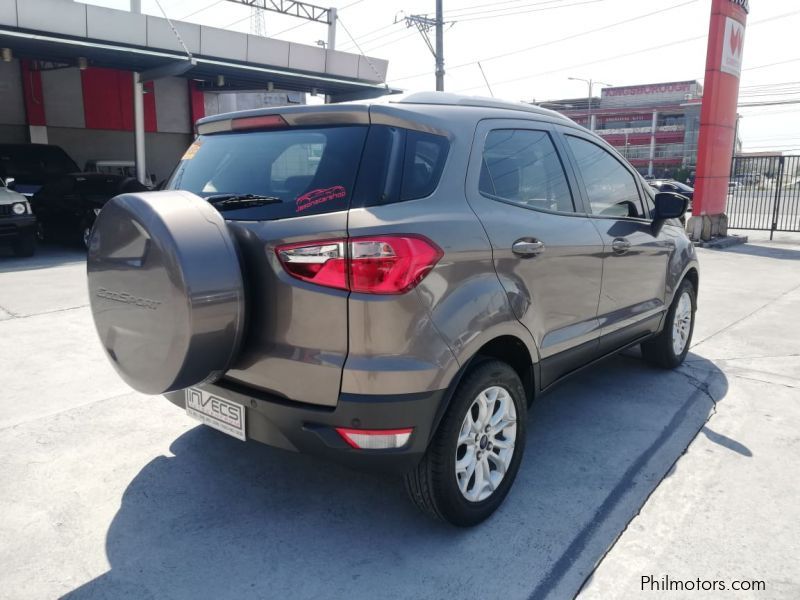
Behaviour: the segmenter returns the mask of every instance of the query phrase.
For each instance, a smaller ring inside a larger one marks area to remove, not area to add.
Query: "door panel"
[[[569,130],[565,137],[576,171],[582,182],[586,205],[592,213],[591,221],[603,239],[603,283],[598,309],[598,317],[602,335],[601,350],[605,353],[613,350],[655,330],[660,322],[660,314],[664,311],[665,283],[668,260],[674,246],[669,239],[653,228],[648,211],[642,202],[639,178],[627,166],[594,140]]]
[[[529,330],[538,346],[544,372],[539,383],[542,388],[577,365],[566,354],[581,347],[583,354],[592,353],[598,345],[599,327],[597,308],[601,285],[603,245],[601,237],[588,218],[581,213],[580,198],[575,211],[570,189],[576,182],[565,172],[549,124],[532,121],[510,120],[484,120],[477,127],[467,180],[467,199],[481,221],[491,242],[496,271],[517,317]]]

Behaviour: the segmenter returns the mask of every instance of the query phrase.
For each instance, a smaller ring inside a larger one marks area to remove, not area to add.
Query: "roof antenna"
[[[495,98],[492,89],[486,76],[483,68],[480,61],[478,61],[477,64],[479,68],[487,87],[492,98]]]

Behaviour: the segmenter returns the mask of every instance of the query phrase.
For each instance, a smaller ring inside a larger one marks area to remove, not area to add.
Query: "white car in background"
[[[14,180],[10,178],[4,180],[0,177],[0,243],[10,243],[16,255],[22,257],[32,256],[35,251],[36,218],[33,214],[27,198],[12,189]]]

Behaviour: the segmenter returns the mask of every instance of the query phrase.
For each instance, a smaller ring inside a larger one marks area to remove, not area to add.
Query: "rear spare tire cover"
[[[125,193],[109,201],[98,216],[91,235],[87,260],[89,295],[94,322],[104,349],[119,374],[131,387],[143,393],[158,394],[217,379],[230,367],[238,352],[243,333],[245,309],[243,280],[235,244],[220,213],[199,196],[183,191]]]

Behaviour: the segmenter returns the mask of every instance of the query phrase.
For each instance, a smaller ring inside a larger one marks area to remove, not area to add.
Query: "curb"
[[[731,235],[729,236],[724,236],[713,238],[707,241],[701,241],[693,242],[696,247],[715,249],[723,249],[749,242],[747,236]]]

